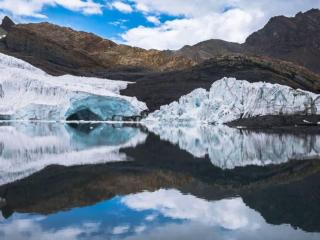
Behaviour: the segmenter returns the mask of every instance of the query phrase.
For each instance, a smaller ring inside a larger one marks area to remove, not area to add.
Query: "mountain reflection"
[[[47,216],[38,215],[18,214],[1,224],[0,235],[7,239],[62,239],[66,240],[85,239],[190,239],[244,239],[304,239],[319,239],[319,233],[308,233],[287,224],[279,226],[269,224],[258,212],[249,208],[240,197],[215,201],[209,201],[172,189],[161,189],[157,191],[137,193],[111,199],[89,207],[80,208]]]
[[[16,123],[12,125],[0,125],[0,185],[15,181],[26,177],[50,165],[59,165],[68,166],[90,164],[98,164],[110,162],[125,161],[129,159],[121,149],[132,148],[145,143],[148,134],[136,127],[105,124],[96,125],[92,124],[86,125],[66,125],[55,123],[50,124],[46,123],[22,124]],[[173,126],[151,125],[147,127],[149,131],[159,136],[161,140],[170,142],[178,148],[191,154],[197,158],[204,158],[208,156],[214,166],[224,169],[233,169],[237,167],[244,167],[249,165],[262,166],[285,163],[292,159],[302,160],[317,157],[320,153],[320,135],[310,134],[294,134],[253,132],[235,129],[224,126]]]

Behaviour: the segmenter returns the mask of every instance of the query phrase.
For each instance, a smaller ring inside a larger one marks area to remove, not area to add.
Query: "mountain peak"
[[[11,28],[11,27],[15,25],[15,23],[7,16],[5,16],[2,21],[2,23],[0,27],[6,31],[8,32]]]
[[[297,13],[295,17],[306,15],[310,16],[311,15],[319,15],[320,17],[320,9],[313,8],[309,10],[303,13],[304,12],[301,12]]]

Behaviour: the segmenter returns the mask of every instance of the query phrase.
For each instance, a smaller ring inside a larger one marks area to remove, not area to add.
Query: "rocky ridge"
[[[304,13],[299,13],[294,17],[279,16],[271,18],[264,28],[250,35],[243,44],[232,43],[219,40],[210,40],[199,43],[193,46],[186,46],[179,50],[171,53],[174,55],[187,57],[199,63],[209,59],[218,55],[228,55],[241,54],[259,56],[266,56],[292,62],[310,69],[315,72],[320,73],[320,65],[319,61],[320,57],[320,9],[312,9]]]
[[[48,72],[52,74],[60,75],[67,72],[74,74],[83,75],[87,72],[86,76],[92,72],[97,72],[107,73],[114,72],[137,72],[160,71],[165,71],[193,66],[195,64],[192,60],[177,56],[173,56],[157,50],[146,50],[139,48],[116,44],[115,42],[100,37],[93,34],[79,31],[75,31],[69,28],[59,26],[48,23],[38,23],[34,24],[20,24],[12,26],[8,32],[7,36],[4,43],[2,52],[13,55],[17,57],[28,61],[37,66],[41,67]]]

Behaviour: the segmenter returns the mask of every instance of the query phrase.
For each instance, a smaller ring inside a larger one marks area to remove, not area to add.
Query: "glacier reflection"
[[[320,135],[309,134],[299,133],[301,134],[274,133],[256,132],[231,128],[224,126],[204,125],[190,126],[189,124],[174,126],[156,124],[154,125],[147,125],[148,130],[159,136],[161,140],[168,141],[198,158],[209,157],[213,165],[225,169],[231,169],[251,165],[263,166],[271,164],[281,164],[293,159],[298,160],[308,159],[320,156]]]
[[[127,157],[125,153],[121,153],[119,149],[136,146],[143,143],[146,139],[147,135],[141,132],[138,128],[126,127],[116,127],[112,125],[105,124],[97,126],[89,125],[87,129],[83,129],[77,130],[67,125],[55,123],[50,124],[46,123],[24,124],[17,124],[6,126],[0,126],[0,185],[15,181],[28,176],[50,165],[60,165],[67,166],[87,164],[95,164],[120,161],[126,161]]]

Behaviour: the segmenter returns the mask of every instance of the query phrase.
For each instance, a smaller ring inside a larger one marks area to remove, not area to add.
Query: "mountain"
[[[261,55],[292,62],[302,66],[306,67],[315,72],[320,73],[320,9],[313,9],[304,13],[298,13],[295,17],[289,18],[290,17],[280,16],[271,18],[264,28],[250,35],[244,44],[239,44],[227,42],[219,40],[210,40],[199,43],[193,46],[186,46],[177,51],[173,52],[173,55],[184,56],[198,62],[201,62],[215,56],[223,54],[227,54],[231,55],[238,54],[255,55],[253,56]]]
[[[295,18],[278,17],[271,19],[265,28],[249,37],[245,44],[230,43],[220,40],[209,40],[193,46],[187,46],[178,51],[167,51],[147,50],[118,44],[90,33],[76,31],[71,29],[47,23],[40,23],[11,25],[5,38],[0,41],[0,52],[22,59],[52,75],[59,75],[70,74],[83,76],[134,81],[137,84],[131,84],[120,93],[130,96],[135,96],[141,101],[145,101],[151,111],[158,109],[162,106],[177,100],[197,88],[209,89],[213,82],[225,77],[231,77],[252,82],[264,81],[271,83],[276,83],[317,93],[320,93],[320,76],[315,73],[320,62],[315,58],[320,51],[318,47],[319,34],[315,30],[319,28],[318,17],[320,10],[310,10],[309,12],[297,14]],[[273,34],[265,29],[275,29],[280,37],[282,46],[279,51],[279,57],[273,55],[271,50],[278,45],[277,41],[271,41]],[[292,41],[285,42],[288,34],[293,36],[289,39],[299,39],[295,35],[300,36],[299,41],[300,48]],[[290,56],[299,56],[299,61],[291,60]],[[283,24],[288,24],[291,28],[283,27]]]
[[[3,30],[7,32],[10,31],[10,30],[15,24],[9,17],[5,16],[2,21],[2,24],[0,26]]]
[[[208,59],[212,58],[218,55],[228,55],[238,53],[242,53],[244,52],[241,44],[237,43],[234,43],[216,39],[213,39],[202,42],[201,42],[193,46],[185,46],[181,49],[175,52],[174,51],[174,55],[187,57],[197,62],[201,62]]]
[[[295,17],[291,18],[281,16],[272,18],[264,28],[248,37],[244,45],[245,49],[250,52],[256,54],[263,55],[280,59],[293,62],[306,67],[320,74],[320,10],[316,9],[313,9],[304,13],[298,13]]]
[[[115,42],[100,37],[93,34],[79,31],[75,31],[69,28],[62,27],[48,23],[38,23],[36,24],[20,24],[12,26],[8,29],[8,34],[2,46],[2,52],[28,61],[34,65],[39,67],[52,74],[59,75],[66,73],[66,72],[79,75],[90,75],[93,71],[96,75],[100,75],[117,72],[132,72],[165,71],[175,69],[179,69],[192,66],[196,64],[191,60],[183,57],[175,56],[156,50],[146,50],[139,48],[116,44]]]

